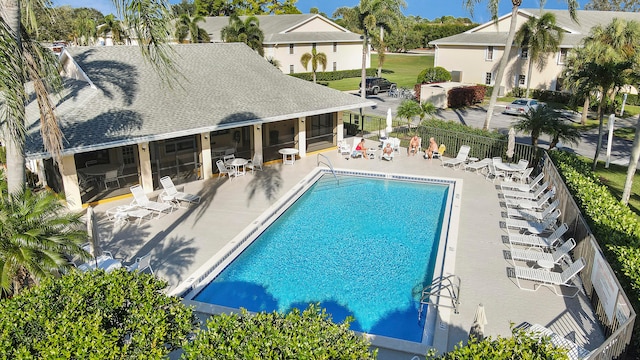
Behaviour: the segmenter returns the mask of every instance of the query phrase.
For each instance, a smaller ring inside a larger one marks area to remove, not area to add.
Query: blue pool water
[[[445,208],[448,186],[351,177],[342,177],[338,186],[334,178],[325,175],[302,196],[253,243],[193,299],[197,301],[253,311],[273,311],[286,312],[293,308],[305,309],[309,303],[320,303],[332,316],[334,322],[340,322],[350,315],[355,319],[350,325],[353,330],[421,343],[424,323],[419,323],[417,317],[420,293],[423,287],[431,282]]]

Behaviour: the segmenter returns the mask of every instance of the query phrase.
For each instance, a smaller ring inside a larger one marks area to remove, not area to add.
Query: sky
[[[407,8],[403,11],[405,15],[412,15],[431,20],[447,15],[458,17],[467,17],[478,23],[483,23],[491,20],[487,4],[487,0],[482,0],[474,6],[474,16],[472,17],[467,9],[464,8],[462,0],[405,0],[407,4]],[[359,0],[298,0],[296,5],[301,12],[308,13],[310,8],[315,7],[330,16],[336,8],[343,6],[351,7],[359,3]],[[105,14],[114,13],[113,0],[54,0],[55,6],[68,5],[75,7],[93,7]],[[566,2],[559,0],[547,0],[545,4],[545,9],[566,9]],[[510,12],[512,2],[508,0],[500,0],[500,16],[504,15]],[[539,8],[539,0],[524,0],[520,8]],[[587,0],[581,0],[579,3],[581,8],[586,4]],[[172,4],[181,2],[181,0],[170,0]]]

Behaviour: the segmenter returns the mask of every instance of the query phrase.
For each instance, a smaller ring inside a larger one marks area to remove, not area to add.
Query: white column
[[[149,193],[153,191],[153,181],[151,163],[150,159],[150,155],[149,142],[138,144],[138,155],[140,163],[140,182],[146,193]]]
[[[344,128],[343,117],[343,113],[344,112],[341,111],[337,112],[336,123],[336,145],[340,142],[344,140]]]
[[[202,165],[200,170],[202,179],[206,180],[212,177],[213,171],[211,151],[210,140],[210,132],[200,133],[201,150],[200,157]]]
[[[306,157],[306,119],[305,117],[301,117],[299,118],[298,119],[298,149],[299,153],[297,154],[301,157]]]
[[[255,124],[257,125],[253,125],[253,144],[254,154],[259,154],[263,155],[263,139],[262,130],[263,124]]]
[[[75,160],[73,155],[63,156],[60,167],[59,168],[62,179],[67,206],[71,210],[78,210],[82,209],[82,202],[76,167]]]

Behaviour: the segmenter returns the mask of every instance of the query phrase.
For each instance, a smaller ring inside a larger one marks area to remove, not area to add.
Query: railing
[[[439,277],[433,280],[431,284],[423,289],[420,301],[420,307],[418,313],[418,321],[420,321],[422,314],[424,305],[431,304],[435,306],[441,306],[454,309],[455,314],[459,314],[459,310],[460,298],[459,300],[461,279],[456,275],[450,275],[445,277]],[[440,298],[451,299],[451,305],[440,302]],[[439,299],[435,302],[431,302],[431,296],[435,296]],[[443,290],[448,293],[443,294]]]
[[[334,169],[331,162],[329,158],[323,154],[318,153],[317,156],[317,166],[321,165],[319,164],[324,164],[329,167],[336,180],[339,186],[339,179],[338,179]],[[320,160],[321,157],[325,159],[328,162],[324,162]]]

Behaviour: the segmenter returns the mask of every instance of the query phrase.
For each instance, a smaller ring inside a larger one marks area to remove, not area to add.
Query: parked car
[[[386,92],[390,90],[394,90],[397,88],[397,84],[393,83],[386,79],[381,77],[367,77],[365,85],[366,95],[371,94],[376,95],[380,92]],[[359,89],[361,89],[361,83],[359,83]]]
[[[540,104],[536,99],[530,99],[523,98],[515,100],[510,104],[505,107],[504,113],[514,115],[522,115],[526,114],[529,110],[537,108]]]

